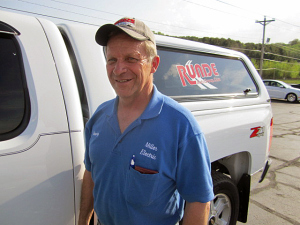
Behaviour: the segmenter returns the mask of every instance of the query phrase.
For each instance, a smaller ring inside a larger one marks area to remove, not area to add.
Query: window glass
[[[21,56],[13,36],[11,35],[0,34],[0,91],[0,140],[10,139],[12,135],[6,136],[5,135],[17,130],[20,132],[19,128],[20,128],[23,122],[24,116],[29,110],[26,110],[25,97],[22,69],[22,65],[20,61]]]
[[[154,75],[154,83],[161,92],[169,96],[177,97],[184,96],[218,95],[237,94],[245,96],[244,91],[248,89],[248,94],[257,94],[257,89],[247,69],[241,60],[210,55],[198,54],[190,52],[185,52],[171,51],[167,49],[158,49],[158,54],[161,59],[161,63],[157,71]]]
[[[273,82],[272,81],[271,86],[278,87],[282,87],[283,85],[277,82]]]

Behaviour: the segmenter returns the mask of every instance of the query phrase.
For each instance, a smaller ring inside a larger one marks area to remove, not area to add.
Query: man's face
[[[107,64],[106,66],[109,79],[112,86],[116,92],[120,99],[126,99],[133,100],[145,97],[150,95],[152,90],[153,85],[152,80],[152,73],[155,72],[158,65],[154,65],[155,63],[149,61],[146,52],[145,43],[134,39],[125,34],[121,33],[111,38],[110,39],[107,45],[106,53],[107,55]]]

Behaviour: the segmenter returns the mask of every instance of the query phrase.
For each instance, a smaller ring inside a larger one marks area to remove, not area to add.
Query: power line
[[[60,11],[65,12],[66,12],[78,15],[92,18],[99,19],[107,21],[114,22],[114,21],[98,17],[88,15],[71,11],[70,10],[66,10],[42,4],[30,2],[25,0],[18,0],[18,1],[43,7]],[[124,15],[112,13],[96,9],[93,9],[91,8],[78,5],[69,3],[65,3],[57,0],[51,0],[51,1],[63,4],[71,5],[77,7],[86,9],[91,10],[97,11],[109,14],[120,16],[124,16]],[[172,25],[172,27],[177,28],[179,28],[181,31],[182,29],[199,32],[204,32],[203,30],[187,28],[188,27],[176,26]],[[164,24],[164,23],[146,20],[143,21],[147,22],[152,23],[159,25],[165,26],[169,26],[168,24]],[[45,16],[47,17],[59,19],[61,18],[60,17],[48,16],[50,15],[36,13],[32,13],[32,14]],[[85,22],[83,22],[78,21],[62,18],[60,19],[62,19],[68,21],[83,23]],[[222,35],[221,33],[211,32],[206,32],[209,33],[217,35]],[[235,37],[244,38],[249,38],[247,37],[237,36]],[[32,12],[26,11],[26,13],[30,13]],[[21,11],[23,10],[19,10],[17,11]]]
[[[236,8],[249,12],[261,15],[262,14],[256,13],[258,12],[251,11],[247,9],[245,9],[241,7],[228,3],[220,0],[215,0],[219,2],[230,6]]]
[[[47,15],[45,14],[37,13],[29,11],[17,9],[8,7],[0,6],[0,8],[7,9],[20,12],[32,14],[40,16],[42,16],[56,19],[63,20],[71,22],[74,22],[83,24],[92,25],[96,25],[97,27],[97,24],[88,23],[80,21],[70,19],[59,17]]]
[[[196,5],[210,9],[216,11],[224,13],[229,14],[240,17],[243,17],[249,19],[253,20],[251,19],[253,18],[247,17],[244,15],[242,16],[231,13],[229,13],[225,11],[219,10],[212,7],[210,7],[197,3],[193,2],[189,0],[182,0],[188,3]],[[249,12],[261,15],[263,15],[254,11],[243,8],[229,3],[225,2],[221,0],[215,0],[221,3],[229,6],[235,8]],[[277,19],[275,20],[286,24],[292,25],[290,26],[300,27],[299,25],[295,25],[284,21],[279,19]],[[288,30],[290,29],[286,29],[286,27],[280,27],[280,29],[283,29]],[[273,24],[272,25],[273,27]],[[275,26],[276,28],[276,25]]]
[[[100,26],[97,24],[88,23],[76,20],[69,19],[55,16],[47,15],[45,14],[32,12],[24,10],[16,9],[8,7],[0,6],[0,8],[16,11],[26,13],[33,14],[35,15],[47,17],[57,19],[73,22],[90,25],[93,25]],[[281,63],[285,63],[289,64],[298,65],[298,63],[291,63],[282,61],[278,61],[266,59],[263,60],[268,61],[269,61]],[[294,59],[299,60],[299,58],[294,58],[286,56],[278,55],[279,54],[270,53],[266,52],[266,54],[272,54],[277,55],[283,57],[290,58]],[[291,49],[295,51],[300,51],[296,49],[290,48]],[[250,50],[251,51],[260,51],[258,50]],[[281,47],[285,47],[288,48],[290,47],[283,46]],[[249,49],[243,49],[245,50],[249,50]],[[283,71],[285,70],[281,70],[279,71]],[[285,72],[289,72],[291,71],[287,71]],[[279,45],[280,47],[280,44],[276,44]],[[265,70],[267,69],[262,69]],[[254,57],[253,59],[255,59]],[[278,68],[277,70],[279,70]],[[293,72],[292,70],[291,72]]]
[[[250,49],[240,48],[231,47],[221,46],[222,47],[234,50],[240,50],[254,52],[261,52],[261,50]],[[284,58],[290,58],[288,59],[298,60],[296,61],[300,60],[300,58],[298,58],[287,56],[274,53],[268,52],[264,52],[264,54],[266,54],[278,56]]]
[[[273,55],[281,57],[290,59],[300,61],[300,58],[291,57],[287,56],[284,56],[282,55],[269,52],[265,52],[265,54]]]
[[[246,9],[245,9],[241,7],[225,2],[220,0],[215,0],[219,2],[230,6],[236,8],[249,12],[261,15],[263,14],[257,13],[256,12]],[[288,22],[286,22],[282,20],[276,18],[276,22],[277,21],[293,26],[298,27],[300,27],[299,25],[292,24]],[[272,16],[267,16],[270,17]]]
[[[298,71],[290,71],[276,68],[267,68],[262,70],[266,71],[271,70],[276,70],[282,72],[286,72],[295,73]],[[258,70],[257,68],[256,70]]]
[[[293,51],[300,52],[300,49],[297,49],[283,45],[279,43],[275,43],[274,45],[276,46],[277,45],[281,47],[281,48],[285,48],[289,50],[289,51]]]
[[[114,13],[108,12],[101,10],[87,7],[75,4],[69,3],[64,2],[56,0],[51,0],[51,1],[67,5],[69,6],[69,5],[84,9],[86,9],[99,12],[105,13],[118,16],[122,16],[124,15]]]
[[[65,12],[66,12],[82,16],[98,19],[100,19],[113,22],[110,20],[94,16],[87,15],[82,13],[79,13],[71,11],[58,8],[49,6],[47,5],[36,3],[31,2],[23,0],[18,0],[18,1],[43,7],[60,11]],[[124,15],[122,15],[114,13],[107,12],[102,10],[95,9],[79,5],[70,3],[66,3],[61,1],[55,0],[50,0],[57,3],[69,5],[84,9],[96,11],[113,15],[122,16]],[[205,32],[204,30],[192,29],[184,27],[178,26],[174,26],[174,25],[171,27],[182,29],[194,31],[199,32]],[[156,24],[166,26],[170,26],[167,24],[163,24],[163,23],[146,20],[143,21],[145,21]],[[217,35],[222,35],[222,34],[214,32],[207,32],[209,33]],[[243,38],[247,38],[249,37],[245,37],[237,36],[236,37]],[[48,17],[52,17],[53,18],[52,16],[48,16]]]
[[[268,61],[273,62],[282,63],[295,65],[299,65],[299,63],[292,63],[284,61],[280,61],[268,59],[264,59],[264,61]],[[257,59],[259,58],[254,58]]]
[[[222,10],[216,9],[215,8],[204,5],[197,3],[187,0],[182,0],[191,4],[192,4],[203,7],[209,9],[220,12],[227,14],[228,14],[240,17],[241,16],[233,13],[231,13],[227,12]],[[252,20],[253,19],[249,17],[243,16],[244,17]],[[234,5],[232,5],[228,3],[227,4],[232,6]],[[223,3],[225,2],[219,1]],[[236,6],[235,6],[235,7],[240,8]]]
[[[50,1],[57,2],[63,4],[70,5],[81,8],[95,11],[106,13],[119,16],[123,16],[123,15],[112,13],[101,10],[91,8],[75,4],[67,3],[60,1],[56,0],[52,0]],[[185,27],[180,26],[176,26],[172,25],[172,27],[183,29],[195,31],[199,31],[198,32],[201,30],[187,28]],[[170,25],[159,22],[152,21],[146,20],[143,21],[148,22],[156,24],[165,26],[169,26]],[[221,35],[220,33],[210,32],[210,33],[214,34]],[[243,38],[245,37],[238,36],[237,37]],[[184,0],[185,1],[189,2],[190,1]],[[203,30],[200,31],[204,32],[203,31]],[[21,1],[23,0],[19,0]],[[190,3],[192,3],[191,1]],[[209,8],[208,6],[207,8]],[[211,9],[213,9],[212,7]],[[224,13],[226,13],[225,11]]]
[[[23,0],[19,0],[17,1],[23,2],[29,4],[31,4],[44,7],[46,8],[53,9],[60,11],[66,12],[78,15],[83,16],[94,18],[104,20],[108,20],[103,18],[102,18],[88,15],[80,13],[74,12],[67,10],[65,10],[49,6],[37,3],[30,2]]]
[[[284,21],[276,18],[276,20],[286,24],[300,28],[300,26],[298,25],[292,24]]]
[[[171,28],[176,28],[180,29],[181,33],[184,30],[190,31],[194,31],[213,35],[225,35],[220,33],[202,30],[197,29],[193,29],[181,26],[171,25],[164,23],[153,21],[145,20],[143,20],[160,26],[164,26],[164,29],[159,28],[159,29],[155,28],[159,31],[165,33],[174,33],[176,32],[169,32],[165,31],[166,27]],[[23,2],[27,4],[32,4],[63,12],[66,12],[78,15],[101,20],[112,22],[115,22],[113,21],[108,19],[95,16],[87,15],[83,13],[80,13],[55,7],[50,6],[37,3],[30,2],[25,0],[19,0],[17,1]],[[91,10],[116,16],[122,16],[124,15],[109,12],[93,8],[92,8],[77,4],[62,2],[64,1],[54,0],[50,0],[53,2],[70,6],[78,7],[78,8],[86,10]],[[29,13],[31,13],[37,15],[39,15],[51,18],[60,19],[67,21],[70,21],[80,23],[92,24],[88,22],[84,22],[73,19],[62,18],[58,16],[47,15],[42,13],[37,13],[26,11],[24,12]],[[193,2],[189,0],[182,0],[190,4],[192,4],[196,5],[227,14],[231,14],[235,16],[239,16],[238,15],[224,11],[216,9],[213,7],[211,7]],[[248,11],[247,10],[235,5],[224,2],[220,0],[215,0],[221,3],[226,4],[232,7],[238,8],[244,10]],[[232,35],[232,37],[234,37],[238,39],[246,39],[246,37],[249,41],[249,37],[238,36],[236,35]],[[177,32],[176,33],[177,33],[181,36],[185,36]],[[22,12],[22,9],[17,11]],[[92,25],[97,25],[99,24],[94,24]],[[248,17],[242,16],[246,18]]]
[[[80,5],[69,3],[64,2],[56,0],[50,0],[53,2],[62,3],[60,4],[70,5],[84,9],[88,9],[89,10],[101,12],[113,15],[119,16],[123,16],[124,15],[109,12],[97,9],[87,7]],[[240,16],[235,14],[226,12],[227,11],[218,10],[214,8],[203,5],[187,0],[182,0],[189,3],[198,5],[203,7],[208,8],[212,10],[218,11],[223,13],[230,14],[238,16]],[[253,13],[257,14],[262,15],[262,14],[257,13],[253,11],[245,9],[241,7],[219,0],[215,0],[219,2],[230,6],[236,8]],[[300,26],[289,23],[279,19],[276,19],[276,20],[293,26],[300,27]],[[247,18],[249,17],[244,17]]]

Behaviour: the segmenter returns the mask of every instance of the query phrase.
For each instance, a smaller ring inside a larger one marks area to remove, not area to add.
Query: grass
[[[278,79],[288,84],[300,84],[300,78],[299,80],[297,79],[298,80],[294,79],[290,79],[292,80],[287,79],[283,80],[285,79]]]

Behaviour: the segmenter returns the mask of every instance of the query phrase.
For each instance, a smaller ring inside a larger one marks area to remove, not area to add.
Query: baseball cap
[[[99,45],[106,46],[111,34],[113,31],[120,30],[124,32],[133,38],[137,40],[144,41],[149,40],[156,44],[154,35],[150,28],[141,21],[134,18],[131,18],[125,17],[112,24],[106,24],[100,27],[96,33],[95,38],[96,41]]]

